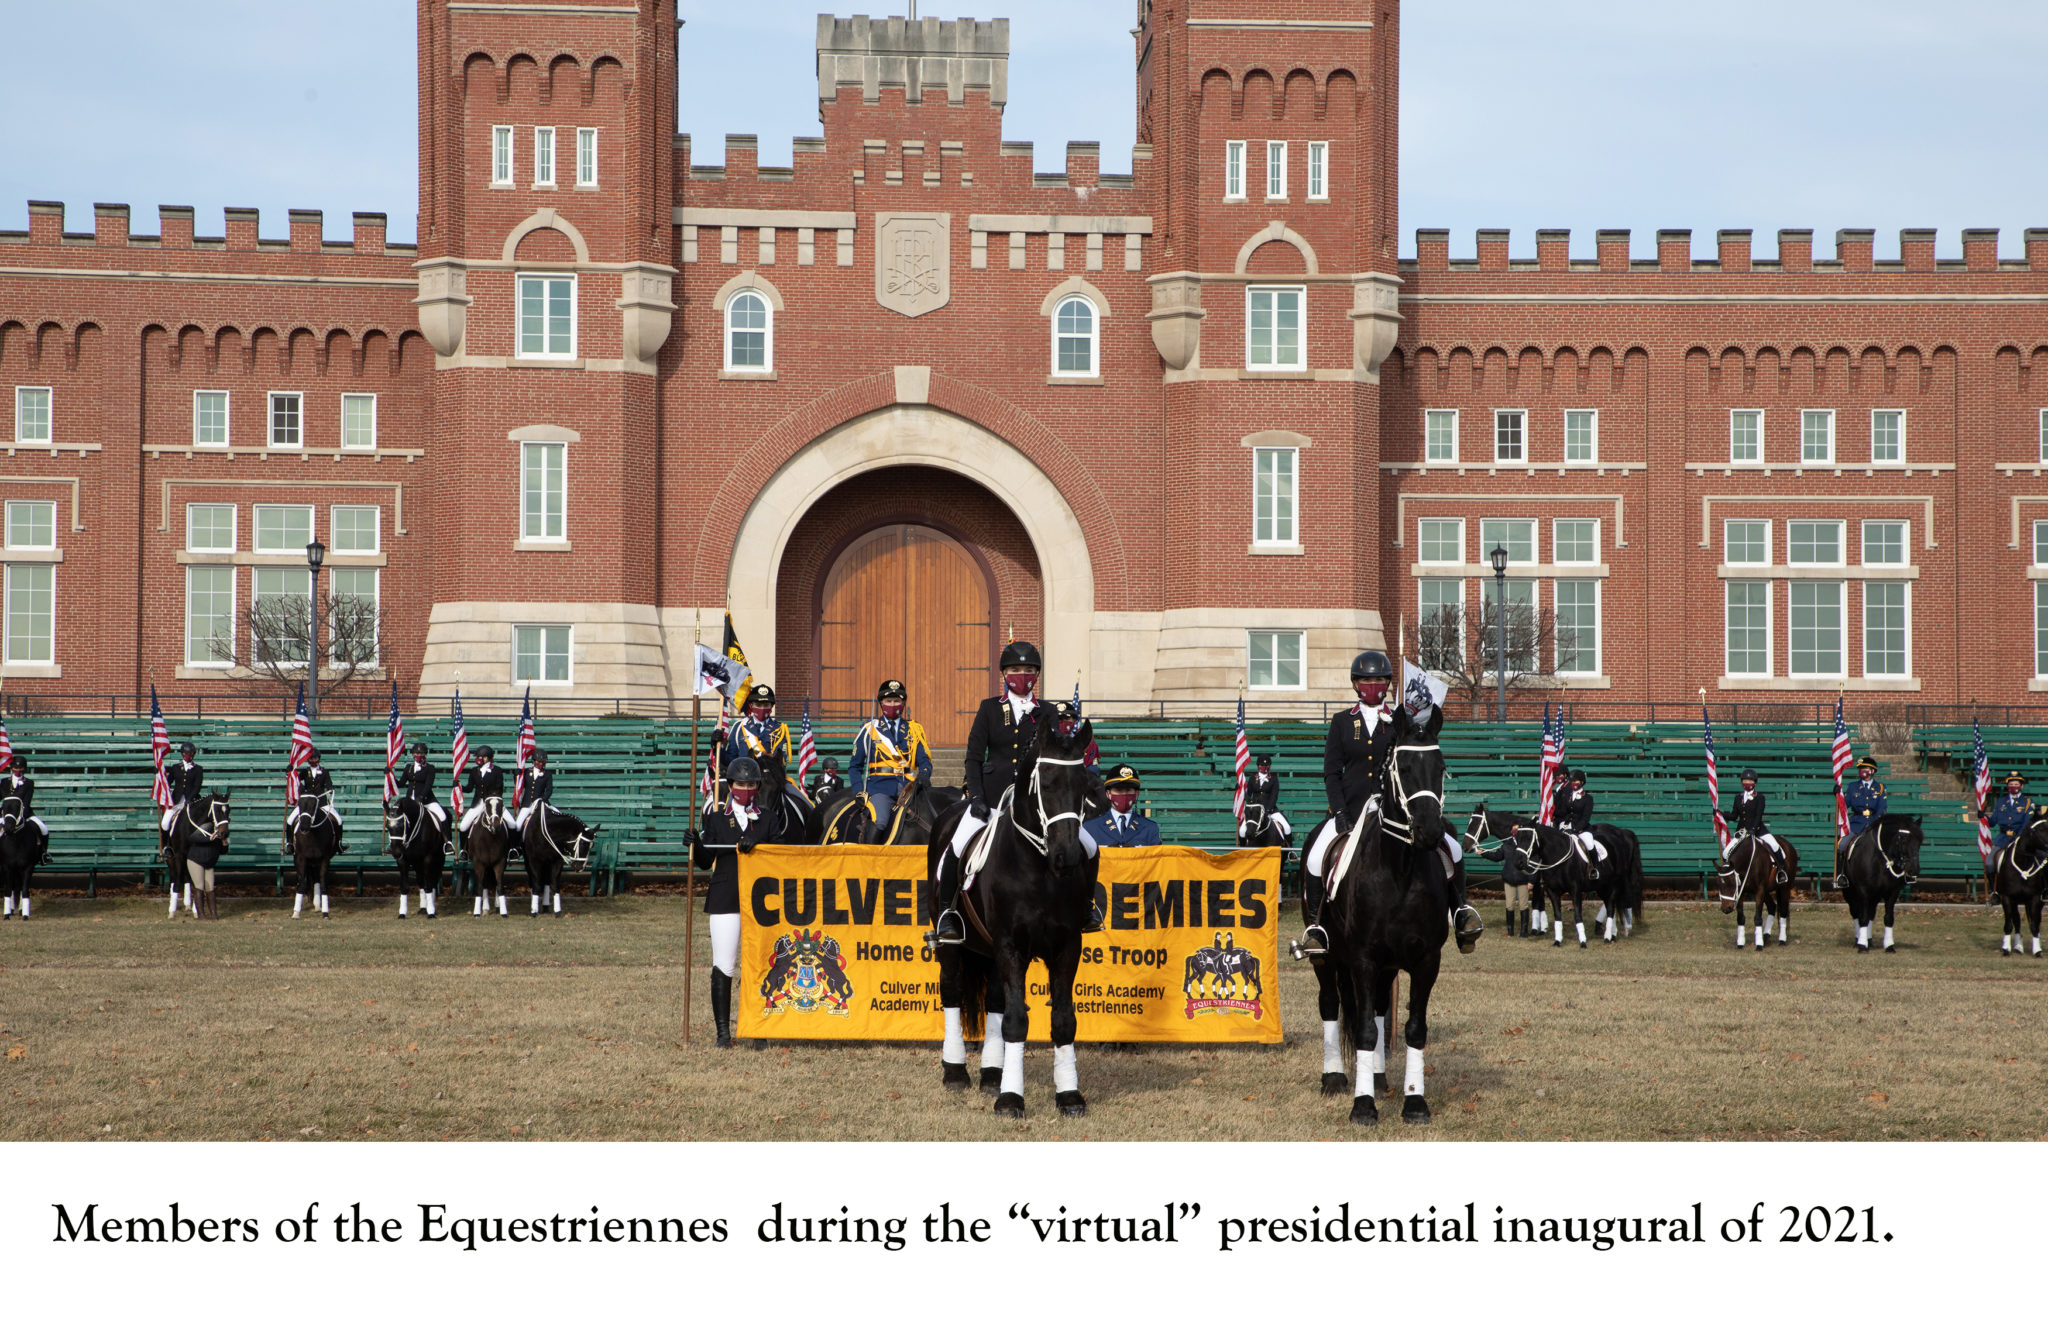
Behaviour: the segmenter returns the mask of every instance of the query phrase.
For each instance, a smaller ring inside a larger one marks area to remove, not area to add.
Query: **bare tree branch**
[[[1491,598],[1475,608],[1470,603],[1440,604],[1422,617],[1417,630],[1420,666],[1446,681],[1452,694],[1477,705],[1496,692],[1497,634],[1502,617]],[[1505,607],[1506,686],[1510,692],[1550,685],[1557,663],[1574,657],[1578,635],[1571,627],[1558,627],[1553,611],[1510,599]]]
[[[244,622],[235,638],[215,636],[207,643],[214,660],[231,665],[231,680],[267,693],[279,686],[291,686],[305,679],[309,626],[308,599],[299,595],[254,598],[243,610]],[[376,603],[353,595],[320,594],[321,622],[322,692],[335,691],[372,673],[381,664],[383,647]]]

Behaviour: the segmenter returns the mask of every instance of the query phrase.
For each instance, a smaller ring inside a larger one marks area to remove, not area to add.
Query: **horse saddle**
[[[1346,873],[1353,862],[1368,826],[1378,829],[1379,799],[1376,795],[1368,800],[1365,808],[1338,850],[1337,862],[1324,878],[1328,898],[1334,898],[1342,884]]]
[[[988,822],[970,843],[963,860],[961,885],[964,892],[974,886],[976,877],[988,861],[999,825],[1009,817],[1010,791],[1006,793]]]

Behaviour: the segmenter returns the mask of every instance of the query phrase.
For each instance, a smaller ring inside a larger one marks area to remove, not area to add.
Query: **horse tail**
[[[1340,1043],[1347,1060],[1361,1052],[1370,1052],[1375,1045],[1367,1039],[1365,1027],[1370,1021],[1370,1013],[1361,1006],[1369,1001],[1350,968],[1339,964],[1335,982],[1337,987],[1340,1015]]]
[[[987,997],[989,985],[995,977],[994,960],[963,948],[955,947],[959,983],[962,1032],[965,1040],[978,1041],[983,1038],[987,1019]]]

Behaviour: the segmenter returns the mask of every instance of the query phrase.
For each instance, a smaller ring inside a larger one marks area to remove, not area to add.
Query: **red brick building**
[[[1749,233],[1722,233],[1711,256],[1669,231],[1646,262],[1615,232],[1577,259],[1566,234],[1540,233],[1532,260],[1485,232],[1468,260],[1430,230],[1403,260],[1397,238],[1399,6],[1396,0],[1152,0],[1139,6],[1133,175],[1103,176],[1095,144],[1069,144],[1065,173],[1036,174],[1030,146],[1006,142],[1007,22],[819,18],[820,138],[796,141],[791,168],[762,167],[752,138],[728,138],[720,166],[675,132],[676,80],[701,60],[667,0],[548,4],[419,0],[420,210],[417,247],[387,245],[382,215],[357,215],[353,243],[325,243],[319,216],[293,213],[287,239],[264,239],[253,211],[228,210],[222,237],[197,237],[192,210],[166,206],[145,236],[123,206],[97,205],[89,232],[60,205],[33,203],[27,234],[0,234],[0,443],[7,446],[5,681],[12,692],[189,694],[247,669],[252,615],[306,592],[305,542],[328,544],[322,589],[379,609],[382,679],[427,693],[659,702],[687,691],[691,642],[730,609],[750,656],[788,699],[859,700],[898,675],[936,738],[951,741],[990,682],[993,647],[1013,633],[1043,644],[1050,683],[1105,700],[1335,696],[1361,644],[1415,651],[1419,622],[1494,585],[1486,551],[1507,549],[1511,589],[1571,632],[1551,689],[1613,699],[1814,698],[1843,686],[1905,701],[2020,700],[2047,683],[2048,555],[2048,321],[2048,231],[2027,234],[2025,261],[2000,260],[1995,233],[1966,233],[1961,260],[1938,260],[1932,233],[1905,233],[1899,261],[1875,262],[1871,233],[1844,230],[1825,259],[1806,232],[1781,232],[1775,261],[1753,260]]]

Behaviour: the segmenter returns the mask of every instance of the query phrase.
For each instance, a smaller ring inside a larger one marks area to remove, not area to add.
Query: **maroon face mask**
[[[769,721],[773,713],[773,707],[767,705],[751,706],[749,712],[756,721],[764,723]]]
[[[902,716],[904,709],[904,702],[899,700],[891,699],[882,702],[880,708],[881,716],[886,720],[893,721],[898,719]]]
[[[1109,790],[1108,798],[1110,804],[1119,814],[1127,814],[1132,811],[1138,796],[1134,790]]]
[[[1035,687],[1038,675],[1034,672],[1013,672],[1005,675],[1004,680],[1006,688],[1010,693],[1019,697],[1030,697]]]
[[[1354,688],[1363,704],[1376,708],[1383,702],[1390,684],[1386,679],[1361,679],[1354,681]]]
[[[756,786],[748,785],[744,786],[734,785],[731,790],[732,805],[738,808],[750,808],[754,806],[758,790]]]

